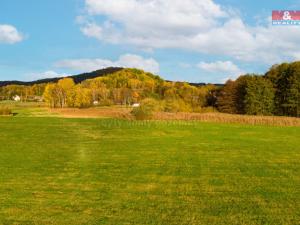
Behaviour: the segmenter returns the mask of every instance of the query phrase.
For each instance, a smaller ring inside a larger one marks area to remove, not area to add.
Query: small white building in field
[[[135,108],[136,108],[140,107],[140,103],[135,103],[131,106]]]
[[[13,97],[13,100],[17,102],[21,101],[21,97],[17,95]]]

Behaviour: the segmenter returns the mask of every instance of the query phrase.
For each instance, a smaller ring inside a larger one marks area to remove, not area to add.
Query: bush
[[[6,107],[0,107],[0,115],[4,116],[5,115],[12,115],[12,112],[10,108]]]
[[[160,111],[164,108],[161,106],[161,102],[151,98],[145,98],[141,103],[139,107],[133,109],[131,113],[137,120],[147,120],[152,118],[153,117],[153,113],[156,112]]]
[[[149,110],[146,108],[139,106],[141,107],[135,108],[133,109],[131,113],[135,118],[135,119],[140,120],[144,120],[151,119],[153,115],[153,112],[150,110]]]
[[[165,101],[164,111],[167,112],[175,113],[178,112],[190,112],[192,111],[192,107],[188,104],[186,103],[181,99],[169,99]]]

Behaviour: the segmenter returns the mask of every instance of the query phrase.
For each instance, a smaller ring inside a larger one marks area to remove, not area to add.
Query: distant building
[[[99,105],[99,101],[95,101],[94,100],[93,105]]]
[[[140,103],[135,103],[131,106],[135,108],[140,107]]]
[[[17,95],[13,97],[13,100],[17,102],[21,101],[21,97]]]

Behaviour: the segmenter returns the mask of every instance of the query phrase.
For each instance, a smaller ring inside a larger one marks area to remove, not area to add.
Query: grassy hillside
[[[287,127],[283,128],[274,127],[236,125],[221,125],[210,123],[180,122],[135,122],[115,120],[18,117],[0,118],[0,140],[2,144],[0,150],[0,224],[160,224],[296,224],[300,221],[299,162],[300,128]]]

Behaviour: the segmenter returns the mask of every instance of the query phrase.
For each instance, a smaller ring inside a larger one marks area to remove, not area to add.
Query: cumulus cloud
[[[229,79],[235,79],[239,76],[245,73],[245,72],[232,62],[230,61],[217,61],[215,62],[208,62],[210,63],[204,62],[200,62],[197,66],[198,68],[209,73],[220,75],[225,76],[219,79],[221,80],[219,81],[223,82]]]
[[[221,9],[221,7],[210,0],[188,0],[184,1],[180,0],[156,0],[150,1],[128,0],[86,0],[86,7],[89,15],[99,15],[106,16],[107,20],[102,24],[96,25],[94,21],[83,20],[84,16],[78,22],[82,24],[81,31],[88,36],[93,36],[100,40],[111,42],[126,42],[138,45],[143,48],[158,47],[162,47],[167,44],[172,35],[175,41],[179,33],[184,36],[196,35],[199,31],[205,31],[210,27],[216,25],[216,18],[223,18],[227,16],[227,13]],[[99,31],[101,27],[101,36],[98,31],[96,35],[92,35],[95,31],[91,29],[92,27]]]
[[[249,26],[242,20],[238,14],[233,13],[234,10],[225,8],[211,0],[153,0],[149,1],[143,0],[85,0],[87,14],[83,18],[80,22],[82,32],[87,36],[96,38],[101,41],[118,44],[129,44],[137,46],[143,49],[170,48],[181,49],[214,55],[225,55],[241,61],[258,62],[271,64],[285,60],[295,60],[299,59],[300,51],[300,46],[297,41],[300,34],[300,27],[288,27],[272,26],[270,21],[265,22],[265,25],[253,26]],[[101,24],[95,23],[98,15],[107,19]]]
[[[157,73],[159,72],[159,63],[155,60],[152,58],[146,59],[140,56],[131,54],[127,54],[119,57],[118,61],[113,61],[105,59],[95,58],[97,59],[69,59],[60,61],[56,63],[55,64],[56,67],[74,70],[82,72],[92,71],[109,67],[114,67],[135,68],[142,69],[148,72]]]
[[[0,24],[0,45],[1,43],[8,44],[13,44],[22,41],[24,38],[22,34],[13,26],[5,24]]]

